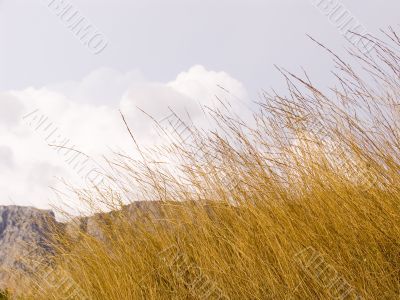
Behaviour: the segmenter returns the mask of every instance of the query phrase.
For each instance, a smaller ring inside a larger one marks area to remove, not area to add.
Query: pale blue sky
[[[278,85],[280,80],[273,68],[273,63],[293,69],[304,66],[317,77],[324,76],[324,70],[330,63],[307,38],[306,33],[311,35],[339,51],[344,43],[343,37],[312,4],[312,0],[110,0],[78,0],[70,1],[107,36],[109,43],[108,49],[98,56],[94,56],[83,47],[46,6],[49,0],[2,0],[0,14],[0,90],[15,88],[24,88],[31,85],[40,86],[71,80],[79,80],[98,67],[109,67],[121,71],[140,70],[148,80],[162,81],[169,80],[182,71],[198,63],[209,69],[225,71],[245,84],[252,94],[261,89]],[[348,0],[342,2],[371,33],[376,33],[378,29],[397,24],[400,10],[400,2],[396,0],[374,1]]]

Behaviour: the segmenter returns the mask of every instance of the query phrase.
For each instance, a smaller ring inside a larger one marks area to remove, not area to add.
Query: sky
[[[72,160],[73,152],[68,153],[54,146],[63,144],[83,152],[96,159],[109,154],[111,149],[121,149],[134,156],[133,147],[118,111],[122,111],[139,142],[150,146],[158,140],[153,123],[140,110],[146,111],[159,121],[168,117],[171,109],[183,114],[189,111],[195,123],[205,127],[209,125],[199,109],[201,105],[217,105],[216,96],[235,102],[234,109],[243,116],[250,115],[262,92],[274,88],[278,90],[284,89],[284,82],[274,65],[298,72],[305,68],[315,83],[325,86],[333,82],[329,71],[333,65],[329,56],[312,42],[307,34],[344,56],[349,43],[327,10],[333,6],[344,9],[366,33],[375,35],[389,26],[397,27],[400,5],[397,0],[374,1],[370,0],[333,1],[323,0],[129,0],[76,0],[72,1],[48,0],[0,0],[0,205],[18,204],[46,208],[55,203],[54,188],[59,187],[61,177],[78,185],[85,181]],[[86,35],[77,29],[82,23],[89,27]]]

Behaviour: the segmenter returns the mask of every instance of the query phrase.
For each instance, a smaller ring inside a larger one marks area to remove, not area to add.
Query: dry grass
[[[58,271],[53,273],[55,284],[45,284],[41,272],[35,276],[42,288],[32,285],[23,291],[28,299],[63,299],[60,283],[67,280],[74,291],[85,295],[89,299],[298,299],[400,299],[400,110],[400,58],[394,49],[399,49],[400,43],[395,32],[391,31],[385,36],[392,48],[379,40],[372,54],[364,55],[356,51],[351,54],[358,65],[354,68],[330,52],[336,62],[337,86],[326,91],[320,90],[311,83],[306,74],[299,76],[280,70],[287,82],[287,95],[265,94],[252,125],[229,112],[229,107],[223,110],[207,109],[217,126],[217,130],[205,132],[188,126],[192,137],[162,148],[143,150],[134,142],[143,157],[139,162],[119,154],[109,164],[114,171],[109,181],[120,184],[118,188],[76,192],[82,201],[95,209],[99,205],[120,210],[110,215],[97,215],[99,232],[95,237],[82,231],[71,237],[60,236],[55,264]],[[137,200],[161,200],[135,215],[127,208],[122,209],[122,192]],[[173,157],[178,166],[172,168],[160,163],[164,157]]]

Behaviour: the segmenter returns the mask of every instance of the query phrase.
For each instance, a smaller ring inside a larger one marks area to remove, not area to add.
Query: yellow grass
[[[143,157],[140,163],[118,154],[108,163],[116,172],[109,176],[111,182],[122,183],[123,187],[76,192],[82,202],[94,208],[106,206],[116,211],[112,214],[96,216],[99,233],[94,236],[81,231],[72,235],[59,234],[57,242],[57,254],[54,259],[51,284],[44,282],[49,276],[40,271],[30,277],[22,294],[29,299],[61,299],[73,291],[88,299],[355,299],[400,299],[400,110],[400,58],[393,48],[398,49],[400,44],[395,32],[389,32],[386,38],[392,48],[379,41],[369,56],[354,51],[353,58],[365,68],[359,72],[330,52],[336,63],[337,86],[330,89],[319,89],[311,83],[306,74],[299,76],[280,70],[287,83],[287,95],[265,94],[251,123],[229,112],[229,106],[222,110],[206,109],[217,125],[214,131],[203,131],[187,126],[191,134],[189,141],[183,139],[164,148],[142,150],[133,138],[133,144]],[[135,200],[155,200],[151,210],[143,209],[136,213],[122,205],[121,194],[124,189]],[[161,163],[163,157],[173,157],[179,166],[172,168]]]

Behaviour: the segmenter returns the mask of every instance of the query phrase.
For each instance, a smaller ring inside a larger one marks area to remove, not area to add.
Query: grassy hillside
[[[353,67],[323,47],[338,65],[332,74],[338,79],[336,85],[330,89],[316,87],[306,74],[296,75],[279,69],[287,83],[287,94],[265,93],[252,122],[230,113],[229,104],[224,110],[205,109],[218,127],[212,131],[203,131],[184,124],[186,132],[190,132],[190,139],[178,135],[176,142],[163,148],[142,149],[133,141],[144,160],[139,162],[117,154],[109,163],[115,172],[109,178],[114,185],[89,191],[76,191],[81,201],[94,209],[106,206],[117,211],[112,214],[98,215],[96,223],[99,229],[95,236],[79,229],[71,236],[59,235],[57,244],[58,254],[51,266],[25,277],[24,297],[35,299],[64,299],[73,294],[83,299],[365,299],[400,299],[400,59],[398,52],[400,42],[395,32],[389,32],[386,38],[389,45],[376,40],[377,45],[370,54],[352,53]],[[157,200],[153,209],[147,207],[133,217],[132,210],[122,207],[121,192],[131,195],[132,200]],[[165,157],[174,158],[175,168],[161,162]]]

